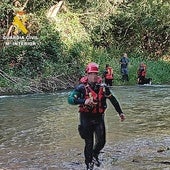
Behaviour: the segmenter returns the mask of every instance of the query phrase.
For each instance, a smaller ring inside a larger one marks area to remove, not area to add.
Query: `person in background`
[[[103,74],[103,76],[105,80],[105,84],[109,86],[112,86],[113,76],[113,71],[112,67],[109,66],[109,64],[106,64],[106,66],[105,70]]]
[[[137,81],[138,83],[139,85],[141,81],[142,82],[145,78],[146,74],[146,66],[142,61],[139,66],[137,71],[138,77]]]
[[[105,111],[107,107],[106,99],[109,99],[115,109],[118,113],[120,117],[121,121],[124,121],[125,117],[124,113],[123,113],[118,101],[117,100],[111,92],[109,88],[109,87],[104,84],[102,84],[102,78],[98,76],[99,68],[98,64],[92,62],[87,65],[86,70],[85,69],[86,75],[80,79],[80,84],[75,87],[73,91],[71,91],[68,97],[68,103],[74,105],[79,105],[80,126],[79,124],[78,129],[81,138],[85,140],[84,154],[85,158],[86,169],[88,170],[92,170],[94,166],[95,165],[99,167],[101,163],[100,164],[99,158],[99,154],[105,145],[106,139],[105,123],[104,120],[105,115]]]
[[[138,78],[137,79],[137,83],[142,85],[145,84],[151,84],[151,80],[153,79],[149,78],[146,78],[146,66],[147,68],[146,64],[143,63],[145,62],[141,62],[138,68],[137,72]]]
[[[129,59],[127,55],[127,53],[124,53],[122,58],[120,60],[121,67],[122,81],[129,81],[128,69]]]

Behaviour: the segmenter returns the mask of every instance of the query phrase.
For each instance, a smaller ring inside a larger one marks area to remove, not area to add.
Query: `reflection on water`
[[[72,106],[68,105],[67,100],[68,91],[63,93],[19,96],[0,96],[0,169],[11,169],[15,170],[22,169],[32,169],[37,170],[41,169],[60,170],[79,170],[84,169],[84,159],[83,152],[84,142],[79,136],[77,130],[77,126],[79,122],[77,110],[77,106]],[[163,169],[167,170],[170,166],[170,107],[170,86],[122,86],[118,87],[113,87],[112,90],[117,97],[125,113],[127,118],[125,122],[120,122],[117,114],[109,102],[106,117],[107,143],[100,156],[102,162],[102,168],[108,170],[126,170]]]

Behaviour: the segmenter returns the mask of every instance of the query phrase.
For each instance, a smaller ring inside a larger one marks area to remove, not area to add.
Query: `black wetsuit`
[[[104,146],[106,141],[105,123],[104,120],[104,112],[103,114],[99,113],[91,114],[93,113],[86,113],[82,112],[84,113],[80,113],[80,124],[78,129],[79,131],[80,136],[85,140],[85,149],[84,147],[85,163],[87,164],[92,162],[93,156],[98,156],[99,153]],[[86,95],[85,85],[83,84],[81,84],[77,86],[69,97],[70,101],[74,102],[74,104],[84,104],[85,100],[85,93]],[[117,100],[110,91],[108,87],[106,85],[105,88],[105,95],[104,99],[103,104],[105,108],[107,107],[106,102],[107,97],[111,102],[112,104],[115,108],[118,113],[121,114],[122,112],[121,108]],[[91,89],[92,89],[97,93],[99,92],[100,84],[93,84],[95,85],[90,85]],[[95,138],[95,144],[94,141],[94,136]],[[74,97],[76,94],[76,98]]]

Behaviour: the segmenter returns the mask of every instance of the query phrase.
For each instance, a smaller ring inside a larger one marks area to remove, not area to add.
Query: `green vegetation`
[[[143,61],[148,65],[147,73],[147,77],[153,77],[153,84],[170,84],[169,76],[170,72],[170,49],[169,44],[170,26],[169,14],[170,5],[169,1],[151,0],[146,1],[142,0],[133,1],[113,0],[108,1],[104,0],[69,0],[65,1],[56,16],[52,18],[47,18],[47,13],[51,6],[56,4],[56,1],[47,0],[35,1],[34,2],[28,1],[25,6],[27,26],[30,36],[35,36],[38,38],[33,40],[36,44],[32,46],[28,45],[23,46],[15,45],[6,45],[7,40],[3,38],[8,32],[17,10],[21,9],[26,1],[20,0],[12,4],[11,0],[5,0],[0,6],[1,11],[0,20],[1,29],[0,33],[2,36],[0,44],[0,66],[1,70],[0,83],[0,87],[9,87],[17,89],[24,87],[30,86],[30,81],[39,81],[51,77],[57,77],[61,75],[69,81],[76,80],[76,77],[83,73],[85,65],[90,61],[94,61],[100,64],[101,74],[107,62],[113,67],[115,75],[114,85],[121,85],[120,76],[120,70],[119,59],[124,52],[128,53],[131,62],[129,66],[130,74],[130,81],[128,84],[136,84],[136,74],[139,63]],[[26,36],[17,30],[17,36]],[[12,30],[9,35],[14,35],[15,30]],[[7,78],[4,73],[11,78]],[[21,41],[19,40],[11,40],[14,41]],[[18,2],[20,6],[15,3]]]

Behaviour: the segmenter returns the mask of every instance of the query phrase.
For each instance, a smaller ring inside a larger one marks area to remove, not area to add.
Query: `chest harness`
[[[113,79],[113,71],[111,67],[108,67],[107,70],[107,74],[105,75],[106,79]]]
[[[87,99],[91,98],[95,104],[89,105],[81,104],[79,107],[79,112],[84,113],[101,114],[103,114],[106,109],[107,105],[106,107],[105,91],[105,87],[101,86],[100,85],[99,90],[97,94],[88,84],[86,85],[85,86],[85,99]]]

